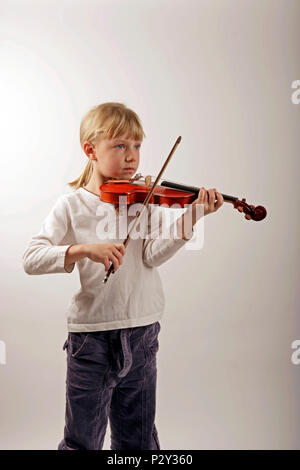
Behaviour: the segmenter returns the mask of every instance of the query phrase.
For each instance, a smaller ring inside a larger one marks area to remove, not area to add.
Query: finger
[[[216,188],[214,188],[215,194],[217,198],[217,195],[221,195],[222,194],[218,192]]]
[[[214,209],[215,201],[215,193],[214,189],[210,189],[208,190],[209,198],[209,206],[211,211],[215,210]]]
[[[217,192],[216,193],[217,199],[216,208],[218,208],[224,203],[224,199],[221,193]]]
[[[203,186],[203,203],[207,204],[208,202],[208,192]]]
[[[198,193],[198,198],[193,202],[196,204],[203,204],[207,203],[208,197],[207,192],[204,187],[201,187],[201,188]]]
[[[204,202],[205,192],[204,186],[203,188],[202,186],[198,194],[198,201],[200,204]]]
[[[107,272],[110,267],[110,264],[109,259],[110,258],[106,257],[104,259],[104,263],[105,269]]]
[[[217,192],[216,188],[213,188],[213,202],[214,208],[217,202]]]
[[[217,192],[216,188],[213,188],[213,192],[214,204],[214,210],[216,210],[218,206],[217,207],[218,201]]]
[[[118,245],[117,246],[117,247],[123,254],[124,255],[126,251],[126,249],[124,245],[125,244],[120,244]]]
[[[224,199],[221,193],[216,190],[216,195],[218,200],[223,202],[222,203],[225,201],[224,200]]]
[[[116,248],[113,252],[113,254],[118,258],[120,265],[122,262],[122,258],[123,256],[121,252]]]
[[[113,266],[115,271],[117,270],[119,266],[119,262],[117,258],[117,257],[112,254],[111,254],[110,258],[113,263]]]

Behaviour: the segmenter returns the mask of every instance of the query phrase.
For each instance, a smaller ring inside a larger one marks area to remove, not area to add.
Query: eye
[[[124,146],[124,144],[120,144],[116,145],[116,148],[122,146]],[[134,147],[139,148],[141,147],[141,145],[137,145]]]

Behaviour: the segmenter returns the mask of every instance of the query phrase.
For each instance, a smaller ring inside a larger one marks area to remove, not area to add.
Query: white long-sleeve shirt
[[[116,216],[114,204],[104,202],[94,193],[81,187],[73,192],[61,195],[48,215],[44,220],[40,231],[30,240],[27,248],[23,255],[23,266],[26,273],[33,275],[56,273],[72,273],[76,263],[79,273],[81,287],[72,298],[66,312],[68,332],[84,332],[117,329],[148,325],[161,319],[165,306],[165,298],[161,279],[157,268],[177,252],[188,240],[181,238],[181,217],[177,217],[171,227],[177,226],[177,232],[168,238],[157,238],[157,232],[163,224],[161,217],[153,219],[154,210],[165,218],[166,211],[174,209],[148,205],[145,209],[146,215],[139,220],[147,221],[147,237],[130,238],[123,261],[115,273],[111,273],[106,283],[102,282],[106,273],[104,265],[93,261],[86,257],[70,265],[65,267],[65,255],[70,244],[123,243],[127,236],[128,231],[120,238],[110,238],[121,233],[114,231],[116,225],[110,222],[116,217],[120,224],[126,220],[129,228],[136,217],[126,211]],[[193,229],[184,234],[190,239],[194,238],[195,233]],[[153,232],[152,228],[153,220],[160,221]],[[104,224],[105,220],[105,215],[109,217],[108,223]],[[149,224],[151,214],[151,229]]]

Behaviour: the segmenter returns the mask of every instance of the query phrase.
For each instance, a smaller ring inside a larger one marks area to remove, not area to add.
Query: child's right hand
[[[114,272],[118,269],[120,264],[122,264],[123,260],[123,256],[125,255],[126,249],[124,244],[119,244],[114,243],[110,244],[85,244],[85,250],[86,256],[94,262],[98,262],[104,264],[106,272],[110,267],[110,261],[112,262],[114,267]]]

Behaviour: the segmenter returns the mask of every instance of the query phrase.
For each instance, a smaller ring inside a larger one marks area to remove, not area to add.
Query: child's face
[[[114,139],[100,139],[95,146],[96,159],[94,162],[94,169],[100,172],[100,174],[106,178],[129,179],[135,174],[139,164],[141,141],[136,141],[130,138],[122,136]],[[129,166],[132,170],[126,170]]]

